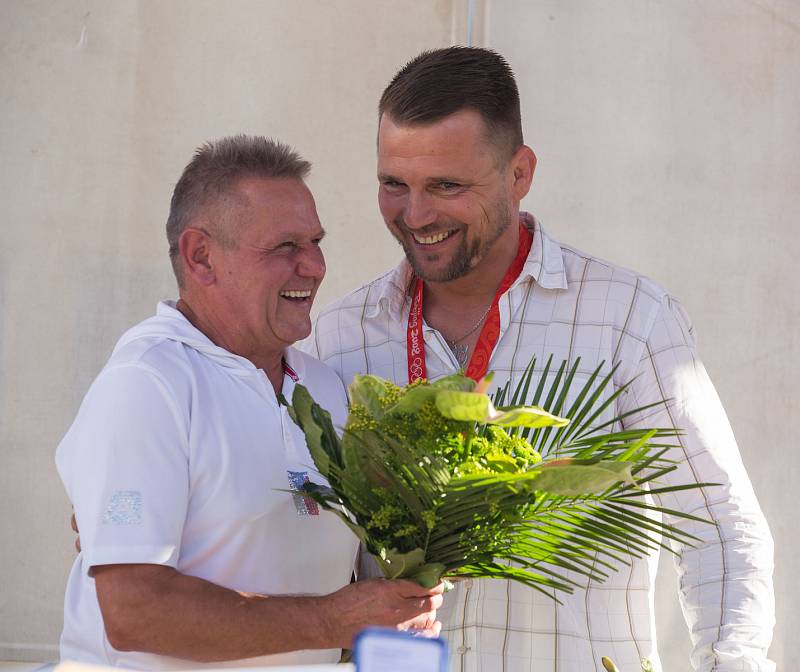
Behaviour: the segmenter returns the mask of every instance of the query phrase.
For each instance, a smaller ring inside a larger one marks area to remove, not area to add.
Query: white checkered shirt
[[[726,672],[775,670],[766,657],[774,623],[772,539],[742,463],[730,426],[716,393],[696,353],[692,328],[682,307],[658,285],[643,277],[552,241],[529,214],[521,219],[534,233],[533,245],[521,275],[500,300],[501,335],[488,366],[500,386],[510,379],[513,387],[534,355],[539,373],[550,354],[555,362],[580,360],[579,375],[586,376],[602,362],[607,371],[619,362],[614,384],[635,380],[627,393],[617,400],[614,415],[664,399],[672,400],[644,416],[627,417],[624,426],[676,427],[684,431],[672,455],[681,465],[667,477],[670,483],[706,482],[721,485],[663,495],[660,504],[714,521],[716,525],[670,520],[703,540],[694,547],[676,546],[680,596],[694,643],[692,662],[695,670]],[[559,597],[563,604],[515,582],[492,580],[462,581],[446,599],[440,615],[452,655],[451,669],[462,671],[602,672],[601,656],[610,656],[623,672],[639,671],[641,658],[649,658],[657,671],[661,669],[655,644],[654,585],[657,558],[651,557],[622,567],[605,582]],[[399,267],[322,310],[307,348],[336,371],[347,385],[356,373],[374,374],[407,384],[406,328],[410,302],[411,270],[405,261]],[[440,333],[423,326],[428,376],[433,380],[458,370],[458,364]]]

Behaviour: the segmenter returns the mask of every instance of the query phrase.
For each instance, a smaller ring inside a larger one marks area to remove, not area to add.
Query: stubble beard
[[[393,235],[404,250],[407,259],[417,277],[427,282],[449,282],[465,276],[486,256],[497,241],[512,223],[508,202],[499,198],[492,209],[492,218],[488,212],[484,211],[484,215],[490,222],[494,221],[495,227],[487,226],[488,237],[483,239],[476,238],[469,242],[466,235],[462,235],[460,243],[449,262],[444,267],[431,272],[421,263],[418,255],[424,255],[424,252],[419,252],[409,240],[411,233],[401,234],[409,230],[400,216],[393,223],[394,228]],[[445,221],[446,226],[437,226],[438,231],[456,229],[465,234],[468,228],[456,221]],[[439,254],[427,255],[427,260],[434,262],[439,260]]]

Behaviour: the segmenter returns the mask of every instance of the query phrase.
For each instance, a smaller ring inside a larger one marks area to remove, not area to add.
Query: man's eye
[[[402,183],[396,180],[385,180],[381,182],[383,186],[390,189],[396,189],[404,186]]]
[[[446,191],[451,191],[456,189],[460,187],[459,183],[450,182],[444,181],[446,182],[440,182],[438,186],[441,190]]]

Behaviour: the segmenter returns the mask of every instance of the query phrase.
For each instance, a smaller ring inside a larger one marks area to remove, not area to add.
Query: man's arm
[[[429,590],[409,581],[370,580],[349,585],[327,596],[269,596],[240,593],[195,577],[184,575],[169,567],[155,565],[135,564],[95,566],[94,572],[98,598],[108,639],[113,647],[121,651],[135,650],[203,662],[239,659],[305,649],[348,648],[358,631],[369,625],[397,627],[418,627],[431,636],[438,635],[440,625],[435,620],[435,611],[442,603],[442,586]]]
[[[711,382],[697,354],[689,321],[681,305],[665,296],[633,371],[626,374],[633,382],[622,402],[621,412],[664,400],[668,400],[625,426],[675,427],[683,433],[674,440],[679,446],[667,456],[678,464],[661,485],[681,485],[695,482],[720,484],[703,488],[662,494],[661,505],[709,520],[710,525],[678,518],[667,521],[700,538],[693,546],[677,547],[681,598],[694,645],[692,663],[695,670],[721,672],[745,669],[762,672],[774,671],[774,664],[766,658],[774,624],[774,601],[772,583],[773,541],[744,468],[728,419]]]

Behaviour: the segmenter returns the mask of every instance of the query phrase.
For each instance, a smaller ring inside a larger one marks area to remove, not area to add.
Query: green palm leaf
[[[459,375],[402,389],[374,376],[357,376],[350,388],[351,412],[341,440],[337,435],[328,413],[315,404],[303,386],[296,385],[290,413],[304,432],[313,461],[330,486],[308,483],[304,491],[325,509],[334,512],[357,534],[387,577],[409,577],[429,587],[445,576],[512,579],[553,596],[553,590],[570,592],[589,581],[602,581],[617,567],[673,541],[688,545],[697,539],[676,525],[666,524],[665,517],[696,521],[702,519],[653,504],[646,496],[700,486],[696,485],[661,486],[662,478],[677,467],[666,456],[679,432],[672,428],[619,429],[626,417],[651,407],[613,416],[614,403],[629,385],[611,388],[617,368],[603,374],[603,363],[588,374],[579,386],[579,361],[554,368],[550,358],[537,376],[535,359],[529,364],[512,392],[508,383],[489,399],[472,380]]]

